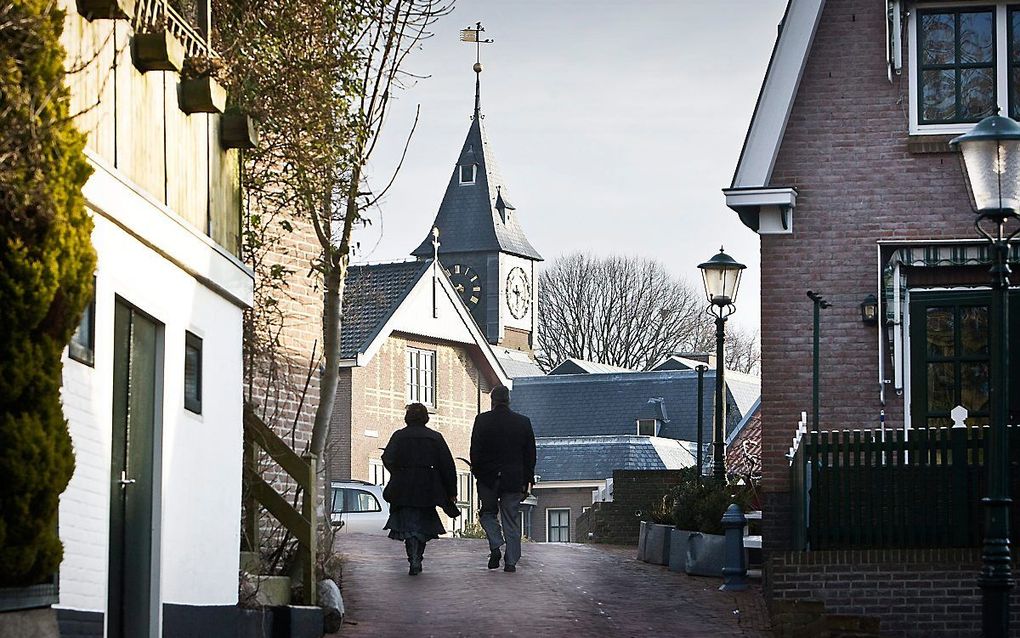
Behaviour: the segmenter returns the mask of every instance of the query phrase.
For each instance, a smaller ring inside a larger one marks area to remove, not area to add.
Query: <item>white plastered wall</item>
[[[60,503],[60,532],[65,556],[60,571],[60,607],[105,612],[108,559],[113,357],[113,321],[117,295],[163,324],[162,415],[157,467],[161,474],[155,542],[159,548],[158,563],[160,602],[194,605],[228,605],[236,603],[240,516],[242,425],[242,310],[238,302],[213,291],[164,255],[173,254],[174,244],[162,255],[103,214],[95,213],[93,239],[98,256],[96,278],[95,363],[93,368],[64,357],[63,402],[75,452],[76,470]],[[185,330],[203,338],[202,415],[196,415],[183,409],[183,367]],[[190,268],[205,249],[210,271],[223,266],[224,257],[197,234],[190,238],[185,234],[173,240],[187,244]],[[166,212],[152,211],[155,220]]]

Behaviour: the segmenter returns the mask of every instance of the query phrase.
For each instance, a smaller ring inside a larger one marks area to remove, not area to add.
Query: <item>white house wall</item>
[[[226,287],[205,284],[103,214],[95,213],[93,239],[98,255],[96,279],[95,360],[93,368],[65,357],[63,399],[75,452],[76,470],[60,503],[60,531],[65,550],[60,572],[60,608],[105,612],[109,531],[114,310],[117,295],[163,325],[162,406],[162,435],[155,445],[161,457],[161,495],[156,502],[159,524],[153,543],[159,543],[160,602],[194,605],[230,605],[236,603],[240,523],[242,420],[242,311],[236,297],[223,294]],[[192,332],[203,339],[202,415],[196,415],[183,409],[184,331]],[[191,261],[204,246],[208,265],[223,260],[222,253],[196,235],[188,242]],[[245,293],[235,278],[225,286]]]

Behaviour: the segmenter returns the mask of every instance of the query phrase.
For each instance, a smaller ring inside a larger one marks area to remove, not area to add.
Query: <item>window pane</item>
[[[198,336],[186,332],[185,347],[184,376],[184,402],[186,409],[197,413],[201,413],[202,394],[201,390],[202,380],[201,370],[202,364],[202,341]]]
[[[952,362],[945,362],[941,363],[928,363],[928,412],[946,412],[955,407],[955,400],[954,367]]]
[[[986,306],[960,307],[961,355],[987,355],[989,351],[989,341],[990,337],[988,319],[988,309]]]
[[[1008,45],[1009,47],[1009,61],[1015,63],[1020,61],[1020,11],[1012,8],[1009,13],[1010,24]]]
[[[983,413],[989,411],[989,364],[983,362],[961,363],[961,404],[972,413]]]
[[[929,356],[938,357],[951,357],[954,353],[954,312],[952,307],[929,307],[927,311],[927,348]]]
[[[942,121],[955,119],[956,115],[955,101],[956,95],[955,74],[954,70],[929,70],[923,72],[921,85],[923,112],[923,119],[927,121]]]
[[[1020,68],[1011,68],[1009,75],[1009,107],[1010,117],[1017,119],[1020,115]]]
[[[925,65],[946,64],[951,64],[955,62],[955,16],[951,14],[924,14],[920,16],[921,44],[921,63]]]
[[[945,428],[952,427],[953,423],[951,418],[946,417],[932,417],[927,420],[927,426],[930,428]]]
[[[995,113],[997,108],[994,102],[994,86],[995,80],[994,69],[990,68],[961,69],[960,74],[961,113],[960,117],[966,119],[979,119]]]
[[[979,13],[961,13],[959,38],[960,42],[960,62],[965,64],[974,63],[991,62],[994,58],[993,17],[991,12],[981,12]]]

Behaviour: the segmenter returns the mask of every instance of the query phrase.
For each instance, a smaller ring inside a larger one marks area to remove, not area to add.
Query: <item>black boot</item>
[[[423,568],[423,558],[426,545],[428,541],[419,541],[418,545],[417,554],[417,561],[418,571],[421,572]]]
[[[414,576],[421,572],[421,568],[420,541],[416,538],[405,539],[405,547],[407,552],[409,564],[409,575]]]

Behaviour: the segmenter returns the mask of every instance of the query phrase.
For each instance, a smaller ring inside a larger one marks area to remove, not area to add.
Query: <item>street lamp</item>
[[[726,319],[735,312],[735,302],[742,270],[747,267],[725,253],[721,247],[720,252],[707,261],[698,266],[702,272],[706,294],[710,303],[707,312],[715,317],[716,333],[716,360],[715,403],[713,431],[713,478],[725,481],[724,445],[724,417],[725,399],[724,376],[724,344]]]
[[[1020,207],[1020,124],[1009,118],[997,115],[984,118],[969,132],[953,139],[950,144],[961,151],[977,211],[975,226],[979,234],[989,241],[992,251],[992,289],[990,309],[990,423],[987,453],[988,496],[981,500],[985,506],[985,531],[979,584],[982,589],[983,636],[1005,638],[1009,632],[1009,594],[1014,584],[1010,554],[1009,513],[1011,500],[1009,496],[1008,440],[1006,430],[1006,416],[1008,408],[1008,298],[1009,280],[1008,249],[1010,240],[1020,232],[1020,226],[1007,234],[1006,227],[1009,222],[1017,220]]]

